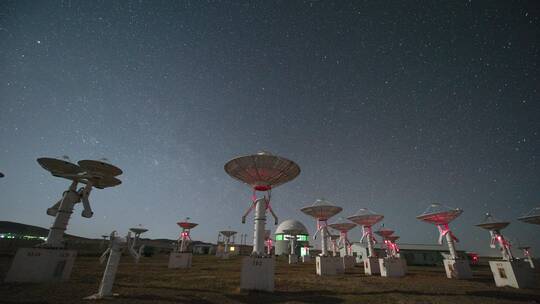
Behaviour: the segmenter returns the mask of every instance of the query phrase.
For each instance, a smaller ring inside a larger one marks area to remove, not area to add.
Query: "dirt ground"
[[[403,278],[386,278],[363,275],[363,268],[357,267],[343,275],[331,277],[316,277],[314,262],[306,264],[288,265],[285,259],[277,259],[275,293],[253,292],[244,292],[239,290],[240,271],[240,257],[224,260],[218,259],[212,256],[194,256],[192,269],[187,270],[167,269],[167,255],[141,259],[141,263],[135,265],[130,256],[124,256],[121,262],[113,291],[120,295],[111,300],[102,300],[98,302],[125,303],[454,303],[540,303],[540,287],[524,290],[495,287],[489,268],[485,267],[474,268],[474,279],[464,281],[446,279],[443,267],[409,267],[409,274]],[[97,292],[104,268],[95,257],[77,257],[70,281],[64,283],[28,284],[0,283],[0,303],[89,303],[90,301],[81,299]],[[0,278],[3,278],[9,266],[10,258],[0,257]]]

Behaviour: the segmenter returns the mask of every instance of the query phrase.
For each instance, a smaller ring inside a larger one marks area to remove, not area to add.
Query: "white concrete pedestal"
[[[353,256],[344,256],[340,259],[342,259],[342,262],[344,269],[350,269],[355,267],[356,263],[356,258]]]
[[[311,256],[307,255],[303,255],[305,256],[302,256],[302,261],[303,263],[310,262],[311,262],[312,258],[311,260]]]
[[[289,254],[289,264],[294,264],[298,263],[298,255],[294,254]]]
[[[242,259],[241,276],[240,288],[243,290],[257,290],[270,292],[274,292],[275,257],[262,257],[250,256]]]
[[[494,277],[495,282],[497,287],[501,287],[508,286],[516,288],[531,288],[535,286],[534,281],[534,277],[533,272],[528,263],[521,261],[489,261],[490,267]]]
[[[363,260],[364,264],[364,271],[366,275],[373,275],[380,274],[380,272],[379,261],[377,257],[368,257]]]
[[[344,272],[343,265],[339,257],[323,256],[316,256],[316,271],[317,275],[323,276],[330,275],[334,275],[339,274]]]
[[[77,253],[73,250],[41,248],[21,248],[18,249],[11,266],[5,278],[5,282],[36,282],[59,281],[66,281],[69,279]]]
[[[446,259],[442,262],[444,262],[445,271],[446,271],[447,278],[462,279],[471,279],[472,277],[472,272],[469,265],[468,261],[466,260],[461,259],[457,260]]]
[[[405,274],[405,272],[402,265],[401,259],[396,257],[387,257],[379,259],[379,263],[380,273],[382,277],[403,277]]]
[[[181,253],[183,252],[171,252],[169,259],[168,266],[168,268],[190,268],[192,264],[192,253],[187,252]]]

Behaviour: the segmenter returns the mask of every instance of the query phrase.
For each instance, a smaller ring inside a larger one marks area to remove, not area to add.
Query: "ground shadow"
[[[238,294],[227,294],[226,297],[241,303],[281,303],[293,301],[303,303],[342,303],[345,301],[335,296],[335,293],[324,291],[319,291],[315,292],[311,291],[286,292],[276,291],[272,293],[266,292],[256,292],[252,291]]]
[[[524,302],[533,303],[540,303],[540,298],[539,300],[537,293],[536,295],[519,293],[503,291],[473,291],[465,293],[468,295],[481,297],[501,299],[508,300]]]

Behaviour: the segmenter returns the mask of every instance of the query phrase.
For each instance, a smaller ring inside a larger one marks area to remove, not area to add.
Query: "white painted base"
[[[342,264],[341,258],[337,257],[327,256],[316,256],[316,273],[321,276],[334,275],[344,273],[343,262]]]
[[[405,272],[402,265],[401,259],[396,257],[387,257],[379,259],[379,263],[380,273],[382,277],[403,277],[405,274]]]
[[[402,268],[405,274],[407,274],[408,270],[408,266],[406,261],[405,259],[400,257],[399,260],[401,262]]]
[[[289,264],[294,264],[298,263],[298,255],[294,254],[289,254]]]
[[[192,253],[188,253],[184,252],[185,253],[177,252],[171,252],[170,257],[169,256],[168,268],[190,268],[192,264]]]
[[[535,286],[534,281],[534,277],[533,272],[528,263],[522,262],[524,261],[489,261],[490,267],[494,277],[495,282],[497,287],[501,287],[508,286],[516,288],[531,288]]]
[[[302,256],[302,261],[303,263],[310,262],[311,262],[312,259],[311,256],[307,255],[303,255],[305,256]]]
[[[350,269],[355,267],[356,263],[356,258],[352,256],[344,256],[342,257],[341,257],[344,270],[345,269]]]
[[[42,248],[19,248],[17,251],[10,268],[6,275],[5,282],[36,282],[59,281],[66,281],[69,279],[77,253],[73,250],[54,249]]]
[[[368,257],[363,260],[364,266],[364,271],[366,275],[375,275],[380,274],[380,269],[379,262],[378,258],[374,257]]]
[[[444,262],[445,271],[446,271],[447,278],[462,279],[471,279],[472,277],[472,272],[470,268],[469,263],[467,260],[459,259],[461,260],[454,260],[446,259],[442,262]]]
[[[240,287],[243,290],[257,290],[270,292],[274,292],[275,257],[260,257],[250,256],[242,259]]]

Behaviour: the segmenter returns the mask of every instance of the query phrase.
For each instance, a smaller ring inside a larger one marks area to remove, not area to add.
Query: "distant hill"
[[[0,233],[8,233],[20,235],[29,235],[37,237],[47,237],[48,235],[49,229],[37,226],[29,225],[26,224],[8,221],[0,221]],[[144,237],[140,240],[147,240],[157,244],[161,243],[165,246],[170,246],[171,243],[176,242],[176,240],[166,239],[149,239]],[[94,239],[77,236],[68,234],[63,234],[67,239],[88,240],[96,240],[101,241],[101,239]],[[199,241],[193,241],[193,244],[211,244]]]
[[[15,222],[7,221],[0,221],[0,233],[8,233],[20,235],[27,235],[39,237],[48,237],[49,229],[37,226],[29,225]],[[82,237],[72,235],[68,234],[64,234],[66,238],[76,239],[83,240],[90,240],[90,239]]]

